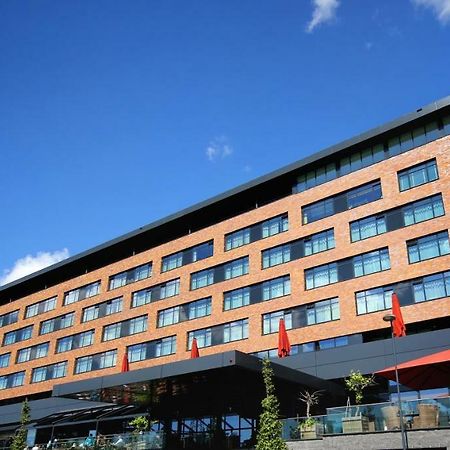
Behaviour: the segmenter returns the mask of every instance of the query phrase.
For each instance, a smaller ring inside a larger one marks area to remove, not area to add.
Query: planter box
[[[342,417],[342,426],[344,434],[349,433],[361,433],[369,431],[369,421],[368,417],[361,415],[362,416],[348,417]]]
[[[304,440],[313,439],[317,439],[322,437],[324,429],[322,424],[316,423],[312,425],[300,425],[300,439]]]

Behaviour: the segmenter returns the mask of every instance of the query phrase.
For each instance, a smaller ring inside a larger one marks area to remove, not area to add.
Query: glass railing
[[[53,440],[52,444],[46,443],[36,443],[43,448],[55,450],[72,449],[111,450],[115,449],[130,450],[155,450],[162,449],[164,445],[163,433],[151,431],[138,434],[132,433],[128,433],[113,435],[101,435],[96,439],[91,440],[85,437],[80,438],[62,439]]]
[[[313,416],[307,423],[304,417],[291,418],[282,420],[283,428],[283,438],[287,440],[294,439],[317,439],[325,435],[391,431],[400,430],[400,419],[398,403],[377,403],[357,406],[327,408],[327,414],[322,416]],[[450,428],[450,397],[402,401],[403,420],[406,430]]]

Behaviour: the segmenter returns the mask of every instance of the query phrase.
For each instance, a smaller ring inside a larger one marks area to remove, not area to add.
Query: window
[[[224,333],[223,342],[226,343],[244,339],[248,338],[248,318],[243,320],[239,320],[234,322],[228,323],[224,325]]]
[[[378,216],[373,216],[363,219],[358,220],[350,223],[351,240],[353,242],[369,238],[370,237],[385,233],[387,232],[386,225],[386,218],[383,214]]]
[[[201,299],[181,305],[166,309],[158,312],[158,327],[163,327],[185,321],[207,316],[211,314],[211,297],[206,297],[208,298]]]
[[[152,272],[152,263],[148,263],[114,275],[109,278],[109,289],[111,290],[145,279],[151,276]]]
[[[355,294],[356,300],[357,314],[359,315],[389,309],[392,307],[392,295],[394,291],[392,285],[383,287],[371,289],[364,291],[358,292]]]
[[[241,319],[236,321],[198,330],[188,332],[188,350],[190,350],[192,346],[192,342],[195,336],[199,348],[207,347],[249,338],[248,337],[248,319]]]
[[[132,295],[132,302],[131,306],[132,308],[144,305],[152,302],[171,297],[175,296],[179,294],[180,280],[179,278],[135,292]]]
[[[31,325],[20,329],[14,330],[4,334],[3,340],[3,344],[4,346],[9,345],[30,339],[32,335],[33,325]]]
[[[243,275],[248,274],[249,266],[249,261],[248,257],[244,257],[237,260],[232,261],[224,265],[225,271],[225,278],[226,280],[238,277]]]
[[[311,289],[319,287],[338,282],[338,278],[337,263],[331,263],[305,270],[306,289]]]
[[[286,213],[285,215],[279,216],[262,222],[262,237],[264,238],[272,236],[288,230],[288,217]]]
[[[69,291],[64,294],[64,300],[63,304],[66,305],[74,303],[90,297],[94,296],[98,294],[100,290],[100,281],[95,282],[76,289]]]
[[[383,144],[379,144],[365,149],[361,151],[357,151],[353,152],[350,156],[343,157],[340,161],[340,175],[342,176],[355,171],[371,165],[376,163],[384,159],[384,148]]]
[[[127,349],[129,361],[130,363],[169,355],[176,353],[176,336],[171,336],[164,338],[146,342],[129,346]]]
[[[407,244],[408,256],[410,264],[434,258],[440,256],[446,255],[450,253],[449,240],[448,231],[437,233],[406,242]]]
[[[262,267],[265,268],[271,267],[291,261],[291,246],[288,244],[285,245],[281,245],[267,250],[262,251]]]
[[[355,188],[350,190],[302,207],[302,223],[307,224],[333,215],[377,200],[382,198],[382,193],[380,180],[377,180]]]
[[[437,167],[436,160],[431,160],[412,167],[398,172],[398,176],[399,184],[400,191],[404,191],[438,179],[439,178],[438,173]]]
[[[54,364],[36,368],[32,372],[32,378],[31,382],[36,383],[45,381],[53,379],[61,378],[66,376],[67,366],[67,361]]]
[[[45,334],[56,331],[73,326],[74,317],[74,313],[73,312],[63,315],[41,322],[39,335]]]
[[[49,346],[49,342],[40,344],[18,350],[16,359],[17,363],[21,363],[36,359],[42,358],[48,355]]]
[[[289,227],[288,220],[288,214],[286,213],[280,215],[252,225],[225,235],[225,250],[227,251],[250,243],[287,231]]]
[[[197,272],[191,274],[191,290],[193,290],[213,284],[217,282],[234,278],[247,274],[249,267],[248,256],[238,259],[207,269]]]
[[[450,271],[446,272],[433,275],[427,276],[413,282],[413,288],[414,302],[418,303],[422,302],[450,296]]]
[[[20,371],[22,372],[18,372],[6,375],[0,376],[0,390],[2,390],[15,387],[23,386],[24,383],[25,371]]]
[[[0,355],[0,368],[4,368],[9,366],[10,359],[11,353],[8,353]]]
[[[338,297],[333,299],[317,302],[306,307],[307,325],[311,325],[340,319],[339,301]]]
[[[103,329],[103,335],[102,342],[107,341],[127,336],[136,334],[141,333],[147,330],[147,322],[148,318],[147,315],[142,315],[144,316],[137,317],[113,324],[104,326]]]
[[[0,315],[0,327],[3,327],[12,324],[16,323],[18,321],[19,311],[20,310],[16,310],[5,314],[4,315]]]
[[[334,234],[334,229],[329,230],[315,234],[308,238],[304,239],[305,252],[305,256],[307,256],[328,250],[335,247]]]
[[[224,293],[224,310],[228,310],[238,308],[244,306],[250,305],[250,287],[245,287],[229,291]]]
[[[403,217],[405,226],[407,226],[418,223],[437,217],[444,215],[444,207],[441,195],[437,195],[432,197],[412,203],[408,205],[403,208]]]
[[[117,349],[112,350],[83,357],[77,358],[75,362],[75,374],[77,374],[113,367],[116,365]]]
[[[83,309],[82,318],[82,323],[87,322],[99,318],[111,315],[122,311],[123,303],[123,297],[118,297]]]
[[[284,296],[286,295],[290,295],[291,292],[290,287],[290,275],[278,278],[266,281],[262,283],[262,294],[263,292],[262,300],[264,301]]]
[[[25,314],[25,318],[29,318],[55,309],[56,307],[57,296],[47,299],[26,307]]]
[[[170,255],[162,258],[162,273],[200,260],[205,259],[213,255],[213,240],[206,242],[187,249]]]
[[[354,276],[358,277],[390,269],[390,264],[389,253],[387,248],[385,248],[353,257]]]
[[[251,228],[246,228],[239,230],[226,235],[225,236],[225,250],[227,251],[232,249],[237,248],[250,243]]]
[[[72,350],[74,349],[86,347],[92,345],[94,337],[95,332],[93,329],[88,331],[61,338],[58,339],[56,343],[56,353],[60,353]]]
[[[332,180],[337,177],[336,164],[333,162],[321,167],[309,171],[300,175],[297,180],[296,188],[297,192],[302,192],[306,190]]]
[[[292,312],[289,310],[285,311],[279,311],[268,313],[263,315],[263,335],[268,334],[275,333],[279,331],[279,325],[280,319],[284,319],[286,329],[288,330],[292,329]]]

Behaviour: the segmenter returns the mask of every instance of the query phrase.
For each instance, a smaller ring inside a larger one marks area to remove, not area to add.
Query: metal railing
[[[317,439],[324,435],[332,435],[352,433],[359,433],[393,431],[400,429],[400,421],[398,403],[377,403],[345,407],[327,408],[327,415],[313,416],[309,423],[305,423],[305,417],[282,419],[283,431],[283,438],[287,440],[296,439]],[[402,406],[405,426],[406,430],[425,429],[450,428],[450,396],[441,398],[414,400],[402,400]]]

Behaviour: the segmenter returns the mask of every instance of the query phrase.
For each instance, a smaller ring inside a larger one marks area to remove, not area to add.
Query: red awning
[[[441,387],[450,387],[450,349],[405,362],[398,365],[399,381],[401,384],[416,390],[425,389],[429,389]],[[389,367],[374,373],[390,380],[395,381],[395,367]]]

